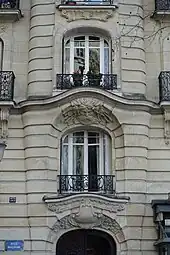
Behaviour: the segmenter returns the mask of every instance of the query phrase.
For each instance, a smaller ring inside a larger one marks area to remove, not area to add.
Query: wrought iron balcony
[[[162,71],[159,76],[159,87],[160,97],[160,101],[170,101],[170,71]]]
[[[117,89],[117,75],[113,74],[103,74],[83,75],[79,74],[75,73],[77,74],[57,74],[56,85],[56,89],[62,89],[60,90],[66,89],[70,89],[80,87],[91,87],[100,88],[106,90],[110,90]]]
[[[0,9],[19,9],[19,0],[0,0]]]
[[[114,0],[62,0],[61,3],[61,5],[77,6],[78,5],[89,6],[87,5],[91,6],[104,5],[104,6],[107,5],[105,6],[110,5],[114,5]]]
[[[20,0],[0,0],[0,19],[4,20],[13,21],[19,20],[22,16],[22,14],[20,8]]]
[[[160,12],[164,11],[167,12],[165,11],[170,11],[170,1],[168,0],[155,0],[155,10],[156,12]]]
[[[14,81],[15,77],[13,72],[11,71],[0,71],[0,101],[12,101],[13,99],[14,85]]]
[[[85,192],[92,192],[107,193],[112,194],[115,192],[114,177],[116,176],[112,175],[60,175],[59,178],[59,193]]]

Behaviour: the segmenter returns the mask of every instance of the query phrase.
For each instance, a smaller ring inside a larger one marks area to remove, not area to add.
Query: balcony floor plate
[[[0,9],[0,19],[6,21],[16,21],[21,19],[23,15],[22,16],[21,10],[17,9],[18,10],[6,9]]]

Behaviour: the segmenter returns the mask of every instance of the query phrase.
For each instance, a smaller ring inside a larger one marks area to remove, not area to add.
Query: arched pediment
[[[117,214],[125,209],[125,207],[128,201],[128,198],[121,199],[105,197],[101,195],[91,194],[79,194],[65,197],[44,197],[44,201],[47,205],[48,209],[56,214],[57,219],[51,228],[51,231],[57,233],[62,230],[85,229],[99,229],[106,230],[106,232],[110,232],[117,240],[120,243],[125,241],[125,238],[122,229],[117,221]]]

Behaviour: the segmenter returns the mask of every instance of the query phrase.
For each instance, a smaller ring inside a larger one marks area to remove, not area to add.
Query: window
[[[96,73],[108,74],[109,72],[109,65],[110,61],[109,56],[109,43],[103,38],[95,36],[75,36],[77,37],[72,37],[68,39],[66,39],[65,44],[65,48],[64,69],[64,73],[66,74],[70,74],[83,70],[84,73],[86,73],[90,70]]]
[[[0,37],[0,72],[2,70],[3,64],[3,57],[4,45],[3,41]]]
[[[62,168],[61,173],[65,175],[90,175],[88,174],[97,175],[106,175],[111,173],[111,141],[110,137],[106,134],[102,132],[81,131],[81,132],[70,133],[62,139]]]
[[[113,175],[111,175],[111,140],[109,136],[103,132],[81,131],[71,133],[62,138],[62,147],[61,164],[60,187],[60,192],[67,191],[93,191],[108,192],[113,193]]]

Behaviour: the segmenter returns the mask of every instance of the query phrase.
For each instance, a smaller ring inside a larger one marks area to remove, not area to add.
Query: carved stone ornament
[[[73,210],[77,212],[78,213],[80,208],[87,208],[93,211],[94,210],[96,210],[101,213],[104,210],[110,213],[116,213],[120,211],[124,210],[125,206],[124,204],[128,202],[126,201],[124,201],[124,203],[117,202],[110,198],[106,198],[98,195],[96,196],[91,194],[91,196],[84,195],[83,197],[81,196],[73,196],[65,198],[63,198],[55,200],[55,202],[47,202],[48,208],[50,210],[58,214],[62,213],[66,211]]]
[[[170,139],[170,110],[169,106],[165,107],[167,106],[164,106],[164,134],[165,142],[168,146]]]
[[[1,107],[0,110],[0,116],[1,126],[1,130],[0,139],[5,140],[7,139],[8,135],[8,128],[9,112],[9,107]]]
[[[81,223],[77,221],[76,215],[72,214],[64,217],[60,220],[56,220],[58,221],[53,225],[52,229],[54,232],[58,232],[61,229],[65,229],[63,230],[74,228],[80,228],[87,229],[100,228],[111,231],[114,234],[112,235],[117,235],[117,234],[122,232],[122,231],[118,223],[113,219],[109,217],[102,214],[100,215],[95,215],[96,218],[95,219],[93,222],[89,222],[88,219],[85,223]]]
[[[113,116],[111,112],[112,111],[107,110],[101,102],[97,100],[93,99],[88,99],[84,98],[86,99],[79,99],[72,102],[71,102],[69,107],[62,111],[62,115],[63,121],[66,125],[80,123],[85,125],[88,124],[94,124],[92,123],[106,125],[113,122]]]
[[[4,20],[0,20],[0,34],[5,32],[8,27],[8,23],[5,23]]]
[[[84,10],[76,9],[62,9],[61,12],[61,16],[65,17],[68,23],[69,22],[77,20],[98,20],[104,22],[105,22],[110,18],[113,16],[113,9],[109,10],[110,9],[82,9]]]

